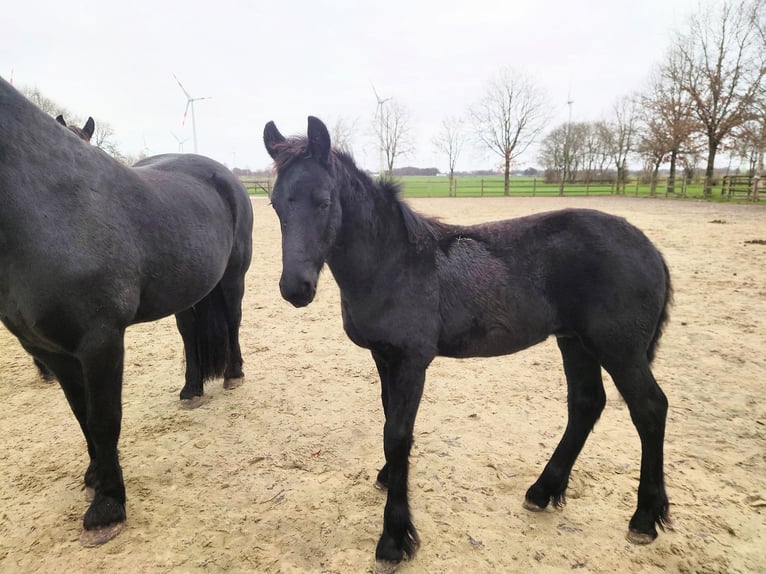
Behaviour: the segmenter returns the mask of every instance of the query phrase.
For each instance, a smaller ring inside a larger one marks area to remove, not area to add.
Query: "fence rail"
[[[654,185],[649,181],[637,178],[627,181],[624,185],[611,181],[600,181],[565,183],[546,183],[543,178],[523,177],[511,177],[508,196],[524,197],[591,196],[620,195],[646,197],[703,197],[703,181],[690,182],[683,178],[676,178],[672,185],[667,179],[658,180]],[[451,190],[448,177],[439,176],[409,176],[396,179],[401,186],[403,195],[409,197],[504,197],[504,182],[502,176],[488,177],[471,176],[457,177]],[[748,185],[752,186],[752,179],[747,176],[726,176],[715,185],[715,189],[720,189],[720,198],[737,199],[743,196],[752,201],[758,201],[758,195],[748,192],[744,179],[749,179]],[[269,196],[273,187],[274,179],[249,177],[241,179],[249,193],[255,196]]]
[[[691,184],[681,179],[676,179],[671,192],[667,181],[658,181],[653,187],[651,183],[635,179],[619,185],[613,181],[600,181],[565,183],[546,183],[542,178],[514,177],[509,182],[509,196],[587,196],[620,195],[685,197],[692,191],[694,195],[701,194],[702,184]],[[504,195],[504,182],[502,177],[459,177],[455,179],[454,186],[451,191],[447,177],[407,177],[400,180],[404,195],[410,197],[498,197]]]

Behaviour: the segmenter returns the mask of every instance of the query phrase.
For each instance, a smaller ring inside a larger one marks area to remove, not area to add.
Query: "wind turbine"
[[[179,153],[183,153],[183,145],[187,140],[188,142],[188,138],[182,140],[178,138],[179,137],[174,134],[176,133],[171,132],[171,135],[175,138],[178,143],[178,151]]]
[[[380,166],[379,175],[382,176],[385,164],[384,155],[384,141],[383,137],[384,131],[384,120],[383,107],[386,102],[392,99],[391,97],[385,98],[381,98],[375,88],[374,84],[370,82],[377,102],[375,116],[380,122],[379,140],[380,148]]]
[[[187,97],[187,102],[182,123],[184,125],[189,108],[191,108],[192,129],[193,135],[194,154],[198,152],[197,142],[196,127],[194,108],[194,102],[199,100],[210,99],[210,97],[203,97],[193,98],[183,86],[174,73],[173,76],[176,80],[179,86]]]

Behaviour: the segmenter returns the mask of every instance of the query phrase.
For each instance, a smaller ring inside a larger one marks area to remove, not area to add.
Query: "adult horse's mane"
[[[401,186],[396,182],[382,177],[375,182],[366,172],[358,168],[350,152],[340,149],[333,149],[329,157],[329,163],[325,166],[336,179],[346,199],[358,202],[369,198],[382,200],[395,206],[401,216],[410,241],[418,251],[427,250],[434,247],[448,232],[449,227],[438,220],[415,212],[401,197]],[[274,160],[277,173],[286,170],[295,160],[311,158],[311,152],[307,136],[296,136],[274,145],[276,152]],[[375,217],[374,212],[370,210],[369,215],[371,219]]]

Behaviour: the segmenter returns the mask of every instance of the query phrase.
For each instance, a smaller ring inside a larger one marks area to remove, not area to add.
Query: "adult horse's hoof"
[[[638,532],[631,529],[629,529],[626,535],[626,539],[630,542],[637,545],[644,545],[652,543],[656,538],[656,534]]]
[[[85,500],[88,502],[93,502],[96,493],[95,488],[87,486],[85,486],[83,490],[84,490]]]
[[[384,560],[376,560],[376,562],[373,570],[374,574],[391,574],[397,569],[400,564],[400,562]]]
[[[243,377],[233,378],[225,378],[223,384],[223,388],[229,390],[234,389],[244,384],[245,380],[244,375]]]
[[[523,508],[529,511],[536,512],[542,512],[546,509],[537,504],[525,498],[523,502]]]
[[[89,530],[83,530],[79,538],[80,544],[85,547],[95,547],[103,544],[109,541],[118,535],[124,528],[127,521],[123,521]]]
[[[185,410],[191,410],[195,409],[208,402],[209,398],[204,395],[180,400],[180,407]]]

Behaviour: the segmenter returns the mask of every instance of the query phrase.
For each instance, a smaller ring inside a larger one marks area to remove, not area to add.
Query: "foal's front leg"
[[[379,570],[388,571],[401,561],[413,557],[419,545],[418,534],[412,522],[408,501],[408,460],[413,438],[414,423],[422,394],[428,361],[420,357],[409,357],[398,351],[384,353],[389,380],[382,382],[388,393],[383,399],[386,412],[386,420],[384,430],[384,450],[386,462],[388,492],[384,515],[384,527],[376,549],[376,558]]]

